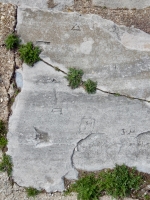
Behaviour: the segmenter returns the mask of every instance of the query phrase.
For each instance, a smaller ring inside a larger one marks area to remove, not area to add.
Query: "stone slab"
[[[136,166],[141,171],[150,172],[150,129],[149,125],[150,117],[150,104],[137,100],[133,100],[123,97],[116,97],[113,95],[105,94],[99,91],[93,95],[89,95],[81,88],[74,90],[70,89],[63,73],[55,71],[53,68],[40,61],[33,67],[29,67],[23,64],[23,87],[21,92],[17,97],[13,106],[13,114],[9,117],[8,149],[8,153],[12,158],[14,166],[13,171],[13,178],[18,185],[27,187],[31,186],[40,189],[44,189],[48,192],[57,191],[62,191],[64,187],[63,177],[70,179],[76,179],[78,174],[76,169],[89,170],[99,170],[105,167],[114,167],[116,163],[120,164],[124,163],[130,166]]]
[[[140,9],[145,8],[150,6],[150,0],[142,0],[144,1],[136,0],[112,0],[114,1],[110,0],[93,0],[93,5],[96,6],[106,7],[115,9],[118,8],[125,8],[134,9],[132,8]]]
[[[61,10],[65,9],[66,6],[71,6],[75,3],[74,2],[73,0],[35,0],[37,1],[33,0],[0,0],[0,2],[5,3],[11,3],[17,5],[19,7],[25,7],[34,8],[54,10]],[[49,5],[53,5],[52,7],[47,6]],[[52,2],[49,4],[48,3],[48,2]]]
[[[137,29],[117,25],[111,21],[107,20],[95,15],[81,15],[77,13],[47,12],[41,10],[19,9],[18,12],[18,16],[17,31],[24,43],[25,42],[32,41],[42,49],[41,58],[49,57],[49,63],[56,66],[61,65],[66,69],[70,67],[82,68],[84,72],[84,80],[90,78],[98,82],[98,87],[106,91],[127,95],[138,98],[149,99],[150,95],[150,35],[143,32]]]

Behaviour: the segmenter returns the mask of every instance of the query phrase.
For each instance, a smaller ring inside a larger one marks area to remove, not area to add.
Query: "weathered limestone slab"
[[[72,6],[74,4],[74,0],[35,0],[37,1],[33,0],[0,0],[0,2],[7,3],[11,3],[16,5],[20,7],[28,7],[32,8],[47,9],[58,10],[62,10],[67,6]]]
[[[77,178],[77,173],[76,169],[91,170],[98,170],[107,167],[114,167],[115,163],[121,164],[124,163],[130,166],[136,166],[140,170],[146,172],[150,172],[150,129],[149,125],[150,117],[150,104],[137,100],[133,100],[123,97],[116,97],[113,95],[107,95],[98,91],[95,95],[90,95],[86,94],[82,87],[73,91],[67,86],[67,82],[63,73],[55,71],[54,69],[42,62],[38,62],[33,68],[23,65],[23,87],[21,93],[19,93],[13,106],[13,115],[9,118],[8,149],[8,154],[12,156],[14,166],[13,177],[15,181],[21,186],[31,186],[39,189],[42,188],[49,192],[57,190],[62,191],[64,188],[63,178],[73,179]]]
[[[63,73],[56,71],[48,65],[42,62],[38,62],[33,68],[23,65],[23,71],[19,70],[23,78],[23,85],[21,93],[19,93],[13,106],[13,115],[9,118],[8,149],[8,154],[12,156],[14,167],[13,176],[15,181],[22,186],[31,186],[40,189],[44,189],[48,192],[57,190],[62,191],[64,187],[63,177],[70,179],[76,179],[78,174],[76,169],[90,170],[98,170],[108,167],[114,167],[116,163],[119,164],[125,163],[129,166],[135,166],[140,170],[146,172],[150,172],[150,129],[149,125],[150,117],[150,104],[144,101],[134,100],[124,97],[118,97],[98,91],[95,95],[89,95],[81,88],[74,90],[70,89]],[[41,47],[42,51],[41,57],[49,63],[67,72],[69,67],[74,67],[83,69],[85,73],[83,79],[91,78],[98,81],[98,87],[108,91],[124,94],[138,98],[148,99],[150,95],[150,36],[136,29],[116,26],[113,22],[105,20],[95,15],[86,15],[82,16],[76,13],[48,12],[42,10],[18,8],[18,17],[17,30],[23,42],[32,41]]]
[[[142,0],[144,1],[136,0],[112,0],[114,1],[110,0],[93,0],[93,5],[96,6],[102,6],[102,7],[104,6],[110,8],[127,8],[131,9],[134,8],[138,9],[145,8],[150,6],[150,0]]]
[[[17,30],[21,38],[24,42],[31,41],[40,46],[43,51],[41,56],[45,56],[50,58],[50,63],[56,66],[60,64],[64,65],[65,68],[74,67],[84,69],[84,79],[90,78],[98,81],[98,87],[104,90],[136,97],[146,99],[150,97],[150,35],[147,34],[137,29],[124,27],[125,26],[118,26],[111,21],[105,20],[98,16],[94,15],[81,15],[76,13],[49,12],[27,9],[18,9],[18,17]]]

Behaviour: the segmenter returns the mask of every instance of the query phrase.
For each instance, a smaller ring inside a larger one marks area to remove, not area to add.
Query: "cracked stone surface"
[[[17,5],[19,7],[28,7],[35,8],[44,9],[57,10],[61,10],[65,9],[66,6],[72,6],[74,4],[74,0],[35,0],[37,1],[33,0],[0,0],[0,2],[7,3],[11,3]]]
[[[117,25],[111,21],[103,19],[99,16],[93,15],[81,15],[77,13],[47,12],[39,10],[23,9],[18,9],[18,19],[17,30],[19,34],[24,42],[31,41],[40,46],[43,51],[41,57],[45,56],[50,58],[50,63],[57,66],[62,64],[65,68],[74,67],[84,69],[84,79],[91,78],[98,82],[98,87],[106,91],[122,94],[144,99],[148,99],[150,95],[149,84],[150,86],[150,76],[149,72],[150,66],[150,35],[137,29]]]
[[[8,181],[8,177],[6,173],[0,173],[0,183],[1,187],[0,192],[0,199],[3,200],[77,200],[77,195],[75,194],[74,193],[69,196],[64,196],[63,194],[59,193],[50,194],[42,193],[35,197],[34,198],[32,197],[28,198],[26,193],[25,188],[19,187],[17,184],[11,185],[9,179]]]
[[[146,172],[150,172],[150,132],[149,125],[150,103],[119,96],[118,97],[98,91],[95,95],[89,95],[81,88],[74,90],[70,89],[63,73],[55,71],[54,69],[42,62],[38,62],[33,68],[23,65],[23,70],[19,69],[19,72],[23,78],[23,88],[21,83],[22,91],[17,97],[13,106],[13,113],[9,119],[8,148],[7,154],[12,156],[14,166],[13,171],[13,177],[17,184],[12,188],[5,174],[1,174],[0,181],[2,180],[2,195],[2,199],[27,199],[24,189],[18,186],[30,186],[40,189],[45,189],[47,192],[64,190],[64,177],[68,179],[77,179],[78,174],[77,169],[92,171],[98,170],[109,167],[113,168],[117,162],[119,164],[125,163],[129,166],[135,166],[141,171]],[[24,42],[31,41],[42,48],[43,52],[41,58],[51,64],[58,67],[66,72],[69,67],[74,67],[81,68],[85,71],[84,79],[90,78],[98,81],[98,86],[104,90],[114,92],[145,99],[149,99],[150,93],[149,87],[150,83],[150,77],[149,72],[150,64],[150,36],[139,30],[122,26],[118,26],[112,22],[103,19],[94,15],[82,15],[75,13],[50,12],[34,9],[19,8],[17,30],[21,38]],[[36,199],[76,199],[76,195],[66,198],[57,194],[51,197],[47,194],[42,194]],[[20,0],[20,7],[25,7]],[[20,65],[20,61],[17,61],[18,65]]]
[[[67,81],[64,77],[64,74],[55,70],[41,61],[32,68],[23,64],[23,87],[21,93],[19,93],[13,106],[13,115],[9,118],[8,149],[8,154],[12,156],[14,166],[13,173],[13,179],[21,186],[32,186],[39,189],[44,189],[48,192],[57,190],[61,192],[64,188],[63,178],[76,179],[78,174],[76,169],[89,170],[98,170],[107,167],[114,167],[116,162],[119,164],[124,163],[130,166],[136,166],[139,171],[149,172],[150,168],[150,159],[149,154],[150,144],[149,119],[150,107],[149,103],[137,100],[133,100],[123,97],[116,97],[113,95],[107,95],[99,91],[94,95],[90,95],[86,94],[83,88],[72,90],[67,86]]]
[[[72,193],[68,196],[64,196],[63,193],[59,193],[59,192],[51,194],[50,192],[49,194],[44,192],[41,193],[37,196],[33,198],[34,197],[28,197],[26,192],[25,188],[19,186],[15,183],[12,185],[8,177],[7,173],[3,172],[0,172],[0,187],[1,185],[0,192],[0,200],[77,200],[77,196],[76,193]],[[0,162],[2,158],[2,153],[0,149]],[[108,198],[107,196],[106,198]]]
[[[93,0],[93,5],[96,6],[103,6],[101,7],[105,6],[106,7],[115,9],[116,8],[130,8],[128,9],[137,8],[135,9],[145,8],[150,6],[150,0],[142,0],[144,1],[136,0],[125,0],[127,1],[121,0],[112,0],[114,1],[110,0]]]

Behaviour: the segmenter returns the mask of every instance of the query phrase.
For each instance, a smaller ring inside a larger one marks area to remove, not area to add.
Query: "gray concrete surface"
[[[49,57],[49,62],[55,66],[64,65],[63,70],[72,67],[80,68],[84,70],[84,79],[91,78],[98,81],[98,87],[104,90],[112,92],[119,93],[135,97],[146,99],[150,98],[150,91],[149,87],[150,83],[150,35],[147,34],[137,29],[124,27],[125,26],[118,26],[112,22],[95,15],[81,15],[77,13],[47,12],[39,10],[19,9],[18,12],[18,17],[17,30],[21,38],[24,42],[31,41],[40,46],[43,51],[42,52],[41,57]]]
[[[94,95],[90,95],[86,94],[82,87],[73,91],[67,86],[67,82],[62,73],[55,70],[42,62],[38,62],[33,68],[23,65],[23,87],[21,92],[17,97],[13,106],[13,115],[9,118],[8,149],[8,154],[12,156],[14,166],[13,171],[13,179],[21,186],[31,186],[40,189],[44,189],[48,192],[55,191],[62,191],[64,188],[63,178],[76,179],[78,174],[76,169],[89,170],[99,170],[106,167],[114,167],[116,163],[120,164],[124,163],[130,166],[136,166],[141,171],[150,172],[150,134],[149,130],[150,110],[150,104],[136,100],[130,100],[124,97],[116,97],[113,95],[107,95],[99,91]]]
[[[37,8],[41,9],[56,10],[62,10],[67,6],[72,6],[74,4],[74,0],[35,0],[37,1],[33,0],[0,0],[0,2],[5,3],[11,3],[17,5],[19,7],[24,7]],[[53,3],[51,4],[54,5],[50,8],[48,8],[48,1]]]
[[[93,5],[95,6],[99,6],[111,8],[128,8],[130,9],[134,8],[139,9],[145,8],[150,6],[150,0],[142,0],[144,1],[138,0],[112,0],[114,1],[110,0],[93,0]]]

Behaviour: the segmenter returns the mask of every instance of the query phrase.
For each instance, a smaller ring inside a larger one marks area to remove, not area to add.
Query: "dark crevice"
[[[150,103],[150,101],[145,99],[131,96],[123,94],[112,92],[106,91],[99,88],[96,89],[104,93],[110,94],[115,96],[119,96],[129,98],[129,99],[142,101]]]
[[[78,147],[78,146],[80,143],[88,138],[93,134],[95,133],[90,133],[89,135],[84,138],[83,138],[77,142],[77,143],[73,150],[71,157],[71,164],[74,169],[76,169],[74,165],[73,158],[75,152]]]
[[[16,96],[17,96],[20,91],[20,89],[18,89],[16,83],[15,78],[16,62],[16,54],[15,56],[17,49],[13,49],[15,50],[12,50],[13,54],[13,64],[14,62],[12,74],[10,79],[9,88],[7,90],[8,100],[9,98],[7,106],[8,108],[8,114],[9,112],[8,116],[7,121],[9,121],[9,118],[12,113],[12,111],[11,107],[14,101]],[[17,20],[17,16],[18,6],[16,6],[15,11],[16,12],[15,15],[15,23],[13,29],[13,33],[16,33]],[[8,94],[11,84],[13,84],[14,94],[11,98],[9,94]],[[14,183],[13,177],[11,176],[9,176],[9,180],[13,188],[13,186],[15,182],[18,185],[15,181]]]
[[[13,102],[14,102],[14,100],[17,95],[20,91],[20,89],[18,89],[16,83],[15,78],[16,62],[16,55],[17,49],[12,50],[13,52],[13,62],[14,62],[12,75],[11,75],[9,87],[7,91],[9,101],[8,102],[8,106],[7,104],[9,113],[8,118],[9,121],[9,118],[12,113],[11,107]],[[17,20],[17,16],[18,6],[16,6],[15,21],[15,23],[13,29],[14,29],[13,33],[16,33]],[[11,98],[10,95],[8,93],[9,89],[11,85],[12,84],[13,84],[14,94]]]
[[[55,66],[54,66],[40,58],[40,60],[51,67],[57,71],[59,71],[66,75],[67,75],[67,73]]]

